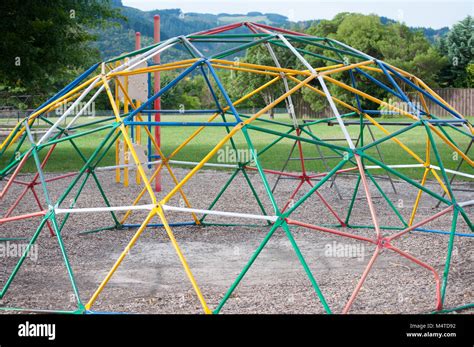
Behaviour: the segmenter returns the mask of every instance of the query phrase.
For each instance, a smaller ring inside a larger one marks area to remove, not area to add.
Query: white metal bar
[[[147,205],[143,205],[121,206],[104,207],[84,208],[72,208],[68,209],[54,208],[54,212],[57,214],[76,213],[82,213],[103,212],[118,211],[141,210],[151,210],[156,206],[152,204],[148,204]]]
[[[474,200],[471,200],[467,201],[458,203],[459,206],[461,207],[470,206],[474,205]]]
[[[37,145],[41,144],[43,141],[47,140],[52,133],[65,118],[72,112],[79,102],[81,102],[84,97],[95,87],[98,82],[100,78],[101,77],[97,77],[81,94],[74,102],[58,119],[48,130],[41,138],[37,143]]]
[[[162,205],[163,210],[168,211],[186,212],[190,212],[202,214],[217,215],[223,216],[234,217],[253,219],[275,221],[279,218],[276,216],[269,216],[261,215],[249,214],[230,212],[210,210],[197,209],[191,208],[183,208],[174,206],[166,205]]]
[[[341,129],[348,144],[351,149],[355,149],[355,146],[351,138],[343,121],[337,108],[327,87],[322,76],[318,76],[318,79],[322,87],[328,101],[332,110],[335,115]]]

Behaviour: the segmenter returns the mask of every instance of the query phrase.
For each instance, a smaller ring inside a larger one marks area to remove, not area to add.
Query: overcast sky
[[[179,8],[184,12],[210,13],[214,14],[223,13],[246,13],[250,11],[257,11],[265,13],[276,13],[287,16],[292,21],[315,19],[330,19],[339,12],[355,12],[367,14],[372,13],[402,21],[411,26],[424,26],[438,28],[445,26],[450,26],[468,15],[474,15],[474,1],[464,0],[447,1],[443,0],[400,0],[396,1],[390,0],[348,0],[342,1],[314,0],[190,0],[123,0],[124,5],[144,10]]]

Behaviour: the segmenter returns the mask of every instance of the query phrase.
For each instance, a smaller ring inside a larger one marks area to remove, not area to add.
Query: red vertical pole
[[[156,43],[160,42],[160,16],[155,14],[154,19],[154,42]],[[154,76],[154,93],[158,92],[160,88],[160,73],[155,71]],[[155,126],[155,140],[157,145],[161,148],[161,137],[160,126]],[[161,174],[157,174],[155,181],[155,190],[160,193],[161,190]],[[161,102],[159,97],[154,102],[154,110],[161,110]],[[154,63],[159,65],[160,61],[160,54],[154,55]],[[161,118],[161,113],[155,113],[155,121],[159,122]]]
[[[135,35],[135,50],[139,50],[141,47],[141,36],[140,32],[136,32]]]

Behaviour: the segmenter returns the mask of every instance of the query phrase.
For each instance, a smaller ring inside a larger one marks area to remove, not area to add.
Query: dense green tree
[[[432,86],[436,86],[436,77],[438,72],[447,64],[447,60],[440,55],[423,34],[421,30],[415,31],[403,24],[394,22],[383,24],[379,16],[347,13],[340,13],[331,20],[323,20],[312,27],[307,31],[312,35],[336,39],[376,58],[401,68],[416,75]],[[363,77],[358,77],[357,82],[361,89],[376,97],[383,99],[387,97],[387,93]],[[327,104],[326,100],[306,90],[304,90],[304,97],[311,105],[314,110],[322,110]],[[354,105],[354,96],[345,90],[329,85],[331,93],[335,96]],[[305,49],[333,58],[341,60],[341,57],[334,52],[309,46]],[[315,57],[307,59],[315,66],[321,66],[335,64],[329,61],[325,62]],[[349,72],[345,72],[335,76],[347,84],[351,83]],[[363,107],[376,108],[376,105],[363,99]],[[346,63],[357,62],[354,58],[346,55]],[[382,82],[389,83],[382,75],[376,75]]]
[[[119,17],[118,11],[111,8],[109,1],[105,0],[44,0],[40,1],[30,0],[10,0],[0,2],[0,12],[2,16],[0,23],[2,59],[0,61],[0,84],[7,90],[20,90],[27,94],[47,93],[64,85],[87,67],[98,60],[99,54],[96,49],[91,48],[90,43],[95,37],[88,29],[105,24],[107,19]]]
[[[442,77],[443,84],[447,86],[460,87],[468,87],[469,81],[466,71],[468,65],[474,62],[474,18],[468,15],[465,19],[454,25],[445,38],[441,40],[439,48],[442,53],[449,59],[449,65],[443,70]]]

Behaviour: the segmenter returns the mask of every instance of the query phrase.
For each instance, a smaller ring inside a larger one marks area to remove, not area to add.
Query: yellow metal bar
[[[408,153],[416,160],[420,163],[424,165],[426,164],[424,160],[422,159],[408,147],[395,137],[392,137],[391,140],[395,142]],[[380,130],[386,134],[387,135],[391,135],[391,133],[385,128],[377,122],[377,121],[367,114],[364,113],[363,116],[366,118]]]
[[[129,164],[129,148],[126,142],[124,142],[124,165],[125,163],[124,170],[124,187],[128,187],[129,185],[129,169],[127,165]],[[129,109],[129,99],[124,96],[123,100],[124,108],[124,113],[128,115]],[[124,76],[124,88],[123,93],[125,96],[125,92],[128,96],[128,76]],[[128,126],[125,126],[125,130],[128,134]],[[127,63],[128,59],[127,57],[126,61]],[[118,78],[115,79],[118,80]]]
[[[168,163],[168,160],[156,142],[148,127],[144,127],[146,133],[151,142],[161,158],[162,162],[167,169],[175,184],[179,183],[178,182],[174,173],[172,169]],[[122,85],[118,79],[117,79],[119,87],[121,88],[124,95],[124,99],[136,110],[137,106],[135,106],[128,93],[128,90]],[[187,197],[181,188],[179,191],[187,207],[192,208]],[[194,220],[197,224],[201,224],[200,223],[199,219],[193,211],[192,216]],[[135,115],[139,121],[143,121],[143,120],[140,114]],[[129,112],[127,110],[125,113]]]
[[[260,70],[245,68],[243,68],[235,66],[216,64],[212,64],[213,67],[218,68],[236,71],[246,72],[258,74],[274,76],[279,76],[279,73],[275,72],[264,71]]]
[[[373,64],[373,61],[369,60],[358,63],[356,63],[340,67],[330,70],[329,70],[319,73],[319,75],[324,76],[349,70],[359,67],[364,66],[371,64]]]
[[[155,195],[153,190],[148,180],[144,170],[137,155],[134,150],[131,142],[124,125],[120,117],[119,112],[116,106],[109,86],[104,76],[102,77],[106,91],[113,109],[114,114],[117,120],[120,124],[119,128],[123,134],[124,140],[131,149],[131,153],[134,160],[137,166],[137,169],[139,172],[147,189],[153,204],[157,203]]]
[[[144,187],[135,199],[132,204],[134,207],[139,202],[147,190],[146,187]],[[153,181],[159,173],[163,167],[162,163],[160,163],[157,167],[155,171],[150,178],[149,182],[150,181]],[[120,224],[124,224],[125,222],[129,217],[133,211],[134,210],[127,210],[125,214],[120,222]]]
[[[244,124],[248,124],[259,117],[266,112],[271,109],[279,103],[286,99],[287,97],[300,89],[304,86],[306,85],[312,80],[318,76],[315,75],[311,75],[305,79],[295,86],[286,92],[276,99],[274,101],[263,108],[258,112],[243,122]]]
[[[445,192],[449,199],[451,199],[451,195],[450,195],[449,191],[442,180],[439,176],[435,169],[430,168],[431,172],[442,188],[444,192]]]
[[[236,63],[235,61],[231,61],[218,59],[211,59],[210,62],[213,63],[215,62],[220,64],[237,66],[238,67],[242,66],[243,67],[247,67],[262,70],[274,71],[279,72],[290,73],[298,75],[301,75],[308,76],[312,74],[308,71],[302,71],[293,69],[274,67],[275,66],[270,66],[240,62]]]
[[[337,103],[343,106],[352,111],[359,113],[359,110],[351,105],[350,105],[343,101],[333,96],[330,97]],[[315,87],[311,85],[307,84],[305,87],[310,89],[317,93],[318,94],[324,97],[326,97],[326,94],[322,91]],[[298,83],[302,82],[298,79],[292,76],[287,75],[288,78]]]
[[[136,126],[135,127],[135,141],[137,145],[141,146],[141,127],[142,126],[138,125]],[[141,184],[141,178],[137,170],[136,173],[136,184],[139,185]],[[136,106],[138,109],[141,105],[141,102],[142,101],[138,100],[136,102]]]
[[[438,127],[431,125],[433,124],[427,123],[428,127],[451,148],[459,154],[470,166],[474,166],[474,161],[471,159],[461,150],[455,145],[441,132],[436,128]]]
[[[210,315],[212,312],[209,308],[193,275],[182,252],[168,223],[162,209],[159,205],[159,207],[152,210],[159,216],[171,242],[180,260],[188,278],[189,279],[205,313]]]
[[[348,85],[344,83],[334,79],[328,76],[323,76],[324,79],[345,89],[351,92],[359,95],[380,105],[386,106],[387,107],[392,110],[394,110],[407,117],[412,119],[413,120],[418,121],[418,118],[403,110],[387,103],[381,100],[361,91]]]
[[[160,71],[164,69],[172,68],[178,66],[189,66],[196,62],[199,59],[195,58],[194,58],[192,59],[183,60],[179,61],[165,64],[155,65],[149,67],[134,69],[135,70],[120,71],[108,74],[108,77],[113,77],[123,75],[127,75],[141,73],[146,73],[151,72]]]
[[[190,179],[194,176],[195,173],[203,167],[205,163],[209,161],[224,144],[233,136],[245,125],[250,123],[254,120],[259,117],[270,109],[301,88],[315,78],[316,78],[316,75],[311,75],[303,81],[276,99],[271,103],[249,118],[245,122],[240,123],[230,130],[230,131],[192,170],[183,178],[180,183],[173,188],[159,203],[164,204],[169,201],[174,194]]]
[[[85,309],[89,310],[97,299],[100,294],[120,265],[125,257],[129,252],[140,236],[153,216],[155,216],[155,212],[153,209],[147,216],[137,231],[128,244],[122,252],[108,273],[87,303],[86,302]]]
[[[410,219],[408,224],[410,227],[413,223],[418,207],[423,191],[420,189],[419,188],[418,192],[413,208]],[[424,186],[428,174],[430,170],[431,169],[425,168],[423,176],[421,182],[421,186]]]
[[[118,84],[119,80],[118,79],[114,79],[114,92],[115,104],[118,110],[120,109],[119,91]],[[116,165],[120,165],[120,156],[121,152],[120,148],[121,144],[120,136],[118,136],[116,142],[115,146],[116,148]],[[115,170],[116,172],[116,183],[120,183],[121,177],[121,170],[118,166]],[[120,63],[116,61],[116,67],[118,67]],[[119,128],[118,130],[117,128],[117,135],[120,131]]]

